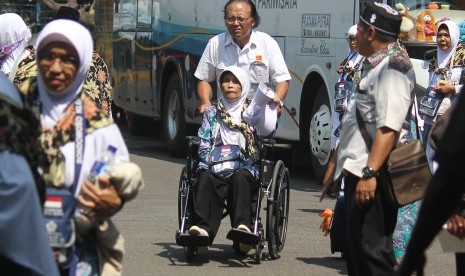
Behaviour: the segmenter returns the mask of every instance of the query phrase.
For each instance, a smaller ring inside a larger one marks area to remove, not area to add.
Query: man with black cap
[[[409,131],[402,128],[409,112],[415,80],[413,69],[407,53],[397,44],[397,37],[400,31],[401,17],[397,12],[387,5],[378,3],[368,3],[361,16],[357,28],[356,40],[360,54],[366,57],[362,71],[362,77],[355,91],[355,99],[349,105],[343,124],[339,148],[336,174],[343,173],[346,180],[345,190],[347,214],[347,226],[348,242],[347,263],[349,275],[392,275],[396,260],[394,256],[392,235],[396,224],[397,206],[387,201],[384,189],[387,183],[383,170],[383,165],[395,145],[404,139],[404,135]]]

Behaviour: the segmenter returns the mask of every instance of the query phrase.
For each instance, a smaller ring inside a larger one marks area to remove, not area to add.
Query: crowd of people
[[[386,4],[370,3],[365,8],[357,25],[356,42],[358,53],[364,57],[363,64],[349,67],[354,71],[361,67],[360,77],[352,81],[356,83],[347,90],[346,70],[340,70],[341,77],[337,85],[333,116],[333,155],[323,181],[323,189],[320,200],[342,186],[338,201],[342,194],[346,204],[342,211],[335,210],[333,227],[345,227],[345,231],[331,230],[345,236],[347,247],[344,251],[349,275],[410,275],[416,271],[418,275],[422,275],[425,262],[424,251],[445,222],[448,231],[460,239],[464,239],[463,194],[463,185],[459,184],[462,177],[450,168],[459,163],[457,152],[463,149],[458,140],[464,136],[457,129],[453,130],[452,121],[459,125],[460,107],[456,106],[464,82],[463,47],[459,44],[460,30],[456,23],[445,18],[438,21],[437,46],[437,55],[432,58],[429,69],[429,83],[424,97],[418,102],[413,92],[415,75],[407,53],[399,40],[401,16]],[[390,201],[386,191],[389,181],[385,165],[392,150],[397,146],[416,139],[421,139],[426,150],[429,165],[434,176],[424,200],[415,201],[399,208]],[[457,275],[465,273],[463,262],[464,253],[456,253]],[[440,200],[449,200],[446,208],[438,208]],[[354,55],[350,54],[343,63],[344,67]],[[354,32],[351,27],[348,32],[349,41]],[[352,53],[355,47],[349,45]]]
[[[65,7],[34,38],[23,20],[16,14],[0,14],[0,152],[0,210],[0,265],[8,275],[121,275],[124,241],[111,219],[144,185],[139,167],[129,161],[129,153],[118,127],[112,122],[110,109],[111,88],[107,66],[94,50],[91,33],[79,23],[79,11]],[[449,232],[461,239],[465,238],[464,187],[458,161],[463,152],[463,114],[465,98],[460,96],[465,76],[465,51],[460,41],[460,28],[452,21],[445,19],[438,22],[437,53],[430,62],[428,87],[424,99],[431,99],[437,106],[426,105],[414,96],[415,74],[407,52],[399,40],[402,17],[386,4],[367,3],[358,22],[347,31],[348,56],[339,66],[332,116],[332,157],[325,175],[320,199],[341,189],[338,200],[344,199],[338,222],[333,224],[347,242],[343,249],[349,275],[411,275],[415,270],[420,275],[425,262],[424,251],[445,222]],[[228,0],[223,11],[226,31],[210,39],[195,71],[203,119],[198,135],[200,139],[198,179],[193,188],[194,225],[188,229],[188,235],[208,237],[211,244],[218,232],[226,200],[232,228],[249,233],[253,230],[251,201],[258,189],[259,155],[258,145],[261,138],[274,136],[281,106],[287,94],[291,78],[278,44],[269,35],[256,30],[261,21],[253,0]],[[386,161],[395,146],[420,138],[425,146],[433,178],[424,199],[399,208],[387,200],[386,190],[389,180],[385,170]],[[457,275],[465,274],[464,253],[457,253]],[[234,241],[236,252],[247,253],[252,246]],[[218,99],[211,99],[213,82],[219,88]]]
[[[34,42],[30,42],[31,34],[21,18],[15,14],[0,14],[0,27],[2,35],[1,79],[0,116],[0,144],[2,163],[0,170],[2,206],[1,226],[0,265],[3,275],[122,275],[121,263],[124,253],[124,240],[111,220],[112,215],[121,210],[125,202],[134,198],[144,185],[140,169],[136,164],[130,162],[128,150],[118,127],[114,124],[106,107],[109,85],[102,75],[102,63],[96,59],[91,33],[79,22],[79,11],[63,6],[54,20],[47,24],[37,36]]]

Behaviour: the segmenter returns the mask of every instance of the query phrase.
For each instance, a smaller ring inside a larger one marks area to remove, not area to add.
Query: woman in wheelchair
[[[193,186],[194,225],[188,231],[189,235],[208,236],[211,244],[218,231],[222,219],[226,199],[231,225],[234,229],[250,233],[253,228],[251,224],[253,211],[251,204],[253,196],[257,193],[259,186],[259,155],[256,132],[244,119],[243,113],[251,102],[246,98],[250,89],[249,76],[245,71],[237,67],[228,67],[218,76],[218,83],[222,93],[218,95],[218,103],[208,108],[204,113],[202,125],[198,132],[200,142],[198,155],[199,161],[197,170],[198,180]],[[246,253],[253,247],[247,244],[240,243],[236,251]]]

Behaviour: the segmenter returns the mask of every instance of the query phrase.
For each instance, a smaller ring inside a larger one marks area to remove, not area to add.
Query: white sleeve
[[[210,39],[203,53],[196,70],[194,76],[200,80],[211,82],[216,81],[216,59],[218,48],[218,40],[214,38]]]
[[[278,44],[274,39],[270,37],[269,42],[267,45],[268,50],[268,54],[270,58],[269,62],[270,74],[271,79],[274,85],[281,82],[290,80],[291,77],[284,59],[283,54],[282,54]]]

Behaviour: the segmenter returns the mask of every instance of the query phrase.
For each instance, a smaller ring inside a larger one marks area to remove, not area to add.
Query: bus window
[[[152,0],[138,0],[138,4],[137,23],[137,27],[140,28],[151,28],[151,17],[150,11],[152,11]]]

